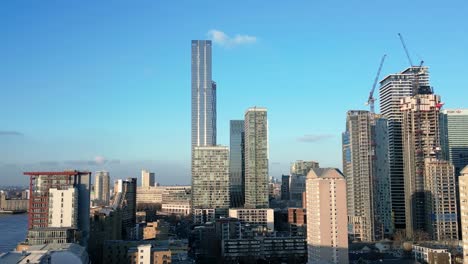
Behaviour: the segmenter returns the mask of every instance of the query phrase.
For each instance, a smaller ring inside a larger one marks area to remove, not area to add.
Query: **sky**
[[[217,82],[218,144],[229,145],[229,120],[242,119],[246,109],[254,105],[268,108],[270,175],[278,177],[289,172],[290,163],[295,160],[316,160],[323,167],[341,167],[341,134],[345,128],[346,111],[369,108],[365,105],[382,56],[388,54],[380,77],[404,70],[409,64],[397,34],[402,32],[412,60],[416,63],[422,60],[430,67],[431,84],[445,103],[445,108],[468,108],[468,86],[464,80],[468,74],[468,17],[468,1],[243,1],[156,1],[152,0],[80,1],[22,1],[4,0],[0,5],[0,185],[28,183],[22,171],[76,169],[94,171],[109,170],[112,178],[139,177],[141,168],[156,172],[156,180],[162,184],[190,184],[190,51],[192,39],[213,39],[213,79]]]

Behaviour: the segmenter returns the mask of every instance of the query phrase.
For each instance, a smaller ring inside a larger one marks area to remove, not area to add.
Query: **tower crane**
[[[402,44],[402,45],[404,49],[409,62],[411,67],[415,66],[414,65],[412,61],[406,46],[402,35],[399,32],[398,35]]]
[[[380,63],[374,82],[371,91],[370,91],[368,100],[366,104],[366,105],[370,105],[370,110],[373,115],[375,113],[374,102],[375,102],[374,93],[378,80],[382,67],[384,63],[385,57],[386,59],[386,54],[384,54],[380,62]]]

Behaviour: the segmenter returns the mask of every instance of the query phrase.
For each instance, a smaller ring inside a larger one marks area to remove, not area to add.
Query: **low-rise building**
[[[0,263],[9,264],[54,264],[69,263],[86,264],[91,263],[85,248],[77,244],[71,243],[63,243],[61,244],[48,244],[29,246],[27,249],[20,252],[14,251],[0,254]]]
[[[128,263],[133,264],[171,264],[171,251],[166,248],[161,248],[155,247],[150,244],[142,244],[144,245],[139,245],[135,247],[130,248],[127,253]]]
[[[420,263],[437,264],[452,264],[452,258],[451,254],[447,248],[443,246],[426,244],[422,244],[420,245],[413,245],[413,251],[415,260]]]
[[[241,208],[239,209],[229,209],[229,217],[235,218],[239,219],[242,224],[248,224],[259,228],[259,231],[274,232],[274,210],[266,208],[262,209],[253,209]]]
[[[163,240],[168,238],[169,229],[169,225],[163,220],[156,220],[158,221],[146,223],[146,225],[143,229],[143,239],[145,240],[154,239]]]

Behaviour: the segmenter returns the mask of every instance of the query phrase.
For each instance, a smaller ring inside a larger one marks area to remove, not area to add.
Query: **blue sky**
[[[157,181],[166,184],[189,184],[190,177],[190,40],[211,38],[210,30],[216,30],[227,35],[213,47],[213,79],[218,83],[218,144],[229,145],[229,120],[243,118],[244,110],[253,105],[268,107],[269,112],[270,154],[270,174],[277,177],[288,172],[290,162],[299,159],[319,161],[322,166],[341,167],[341,138],[347,109],[363,109],[382,55],[388,54],[381,76],[402,70],[409,65],[396,33],[402,32],[414,62],[422,60],[430,67],[431,83],[448,108],[468,107],[468,88],[464,79],[468,74],[468,18],[468,2],[462,1],[271,1],[110,1],[6,1],[0,2],[0,184],[22,184],[27,182],[21,172],[27,170],[49,170],[71,168],[95,170],[108,169],[114,178],[139,176],[139,170],[145,168],[156,172]]]

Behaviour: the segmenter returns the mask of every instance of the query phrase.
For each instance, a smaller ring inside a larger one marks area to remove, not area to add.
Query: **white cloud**
[[[237,34],[233,37],[231,37],[225,33],[221,31],[215,29],[211,29],[207,34],[210,39],[215,43],[226,47],[231,47],[240,45],[251,44],[255,43],[257,41],[257,37],[253,36]]]

